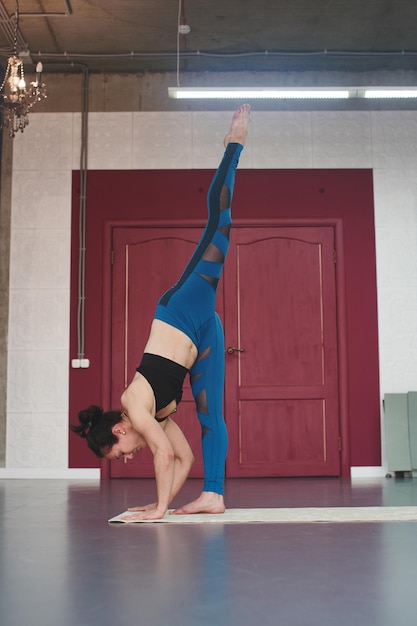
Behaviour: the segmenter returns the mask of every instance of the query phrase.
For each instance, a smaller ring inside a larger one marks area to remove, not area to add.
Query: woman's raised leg
[[[223,493],[224,487],[224,473],[227,448],[227,433],[223,415],[224,361],[224,337],[221,323],[215,311],[215,300],[216,290],[228,249],[231,220],[230,208],[233,192],[235,172],[242,147],[245,140],[249,121],[249,107],[246,105],[238,110],[234,116],[231,128],[225,140],[226,152],[213,180],[208,195],[209,221],[199,245],[184,273],[186,277],[183,284],[193,297],[192,311],[195,323],[200,325],[195,328],[198,357],[190,373],[191,385],[196,404],[197,413],[202,429],[202,444],[204,467],[204,484],[201,496],[194,501],[176,510],[175,514],[206,513],[222,513],[225,509]]]

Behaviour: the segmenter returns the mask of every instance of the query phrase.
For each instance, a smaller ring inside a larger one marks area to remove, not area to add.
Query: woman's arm
[[[176,423],[171,418],[166,419],[165,433],[172,446],[175,455],[174,478],[171,493],[170,503],[178,493],[184,484],[187,478],[195,459],[192,451],[187,440],[182,431]]]
[[[162,425],[166,435],[172,446],[174,453],[174,477],[171,491],[170,502],[174,499],[184,484],[187,478],[194,461],[194,456],[186,438],[180,428],[172,419],[168,418]],[[128,510],[133,512],[146,511],[156,508],[156,503],[134,507],[130,507]]]
[[[157,498],[156,509],[148,511],[141,516],[141,519],[161,519],[165,514],[171,500],[171,496],[174,482],[175,470],[175,460],[173,448],[167,436],[152,416],[149,416],[150,420],[143,424],[140,431],[151,451],[153,455]]]
[[[157,498],[156,508],[145,512],[137,516],[138,519],[160,519],[165,515],[170,501],[174,480],[175,464],[173,447],[168,437],[147,408],[143,403],[143,397],[139,385],[133,383],[123,392],[122,403],[128,414],[133,428],[143,438],[153,454],[153,459],[155,474]]]

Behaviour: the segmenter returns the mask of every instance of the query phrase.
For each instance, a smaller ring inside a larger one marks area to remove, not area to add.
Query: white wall
[[[14,140],[12,207],[7,432],[7,468],[10,475],[22,473],[26,467],[34,474],[65,475],[68,464],[68,367],[73,355],[69,355],[69,314],[71,170],[79,168],[80,114],[63,113],[59,114],[32,114],[29,127]],[[374,168],[378,289],[381,393],[410,391],[417,387],[417,112],[258,112],[254,111],[249,138],[239,168]],[[168,112],[162,113],[94,113],[89,115],[89,169],[128,169],[215,168],[222,153],[222,139],[230,123],[231,112]]]

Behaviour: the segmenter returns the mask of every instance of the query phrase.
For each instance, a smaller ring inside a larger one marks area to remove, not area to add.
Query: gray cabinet
[[[417,477],[417,392],[410,392],[406,393],[393,393],[385,394],[384,399],[385,429],[387,465],[389,472],[408,472],[412,473],[413,477]]]

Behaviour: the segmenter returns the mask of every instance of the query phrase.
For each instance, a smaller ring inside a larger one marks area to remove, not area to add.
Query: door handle
[[[231,346],[227,348],[227,352],[228,354],[232,354],[236,351],[237,352],[245,352],[245,349],[241,348],[233,347]]]

